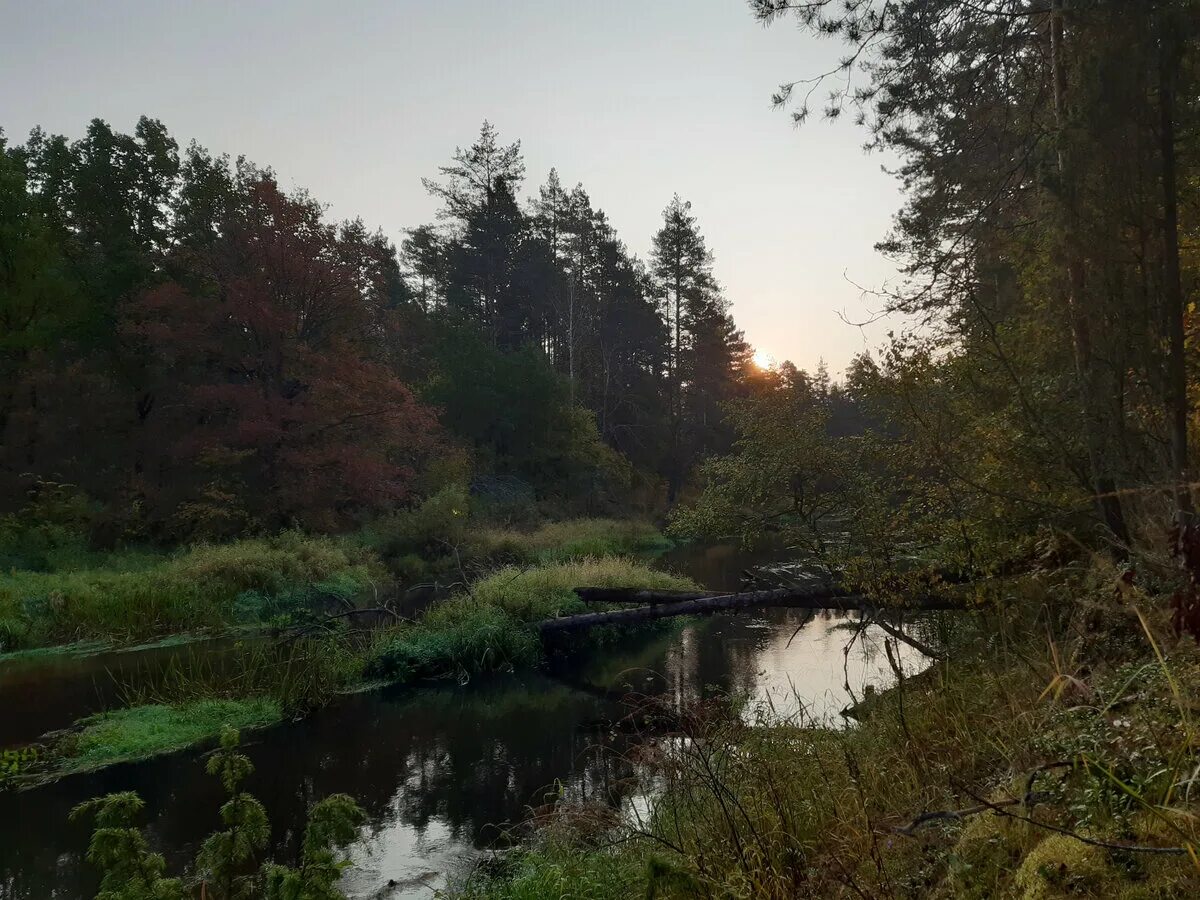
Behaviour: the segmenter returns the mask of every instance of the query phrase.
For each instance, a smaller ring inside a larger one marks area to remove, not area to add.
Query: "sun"
[[[762,349],[755,349],[752,356],[752,361],[755,366],[760,369],[765,370],[772,368],[775,362],[774,357],[769,353]]]

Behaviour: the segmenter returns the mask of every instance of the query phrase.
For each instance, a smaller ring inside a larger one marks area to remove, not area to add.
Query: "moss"
[[[946,857],[947,878],[943,887],[946,896],[968,900],[983,900],[1000,895],[1030,843],[1029,827],[1015,820],[994,814],[984,813],[969,818],[963,826],[956,842]]]
[[[1112,894],[1104,890],[1112,871],[1106,851],[1057,833],[1042,840],[1024,859],[1014,877],[1014,885],[1023,900],[1050,900],[1054,898],[1078,896],[1104,896]]]
[[[98,769],[118,763],[142,760],[155,756],[179,751],[193,745],[217,738],[226,725],[240,730],[263,727],[277,723],[282,717],[281,706],[275,701],[263,697],[241,700],[202,700],[180,705],[146,705],[102,713],[82,720],[78,733],[68,738],[62,748],[63,758],[56,774],[67,774]]]

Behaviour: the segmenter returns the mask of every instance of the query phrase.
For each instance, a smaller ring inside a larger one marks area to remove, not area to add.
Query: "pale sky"
[[[360,217],[399,243],[406,228],[434,220],[436,204],[419,183],[476,136],[482,119],[490,119],[506,143],[520,138],[527,165],[526,197],[557,167],[565,185],[581,182],[633,252],[645,257],[663,208],[675,192],[692,202],[738,324],[755,348],[810,369],[823,357],[837,374],[858,350],[879,346],[889,322],[860,330],[839,319],[865,320],[878,305],[855,285],[876,288],[896,278],[894,266],[874,252],[900,202],[895,179],[881,171],[884,158],[862,152],[864,133],[848,119],[835,125],[816,118],[797,130],[786,113],[771,109],[770,96],[777,84],[830,69],[842,48],[804,35],[788,21],[763,30],[741,0],[441,0],[263,0],[235,3],[174,0],[0,0],[0,127],[17,143],[34,124],[77,138],[94,116],[128,132],[142,113],[162,119],[183,147],[192,137],[214,152],[241,154],[276,171],[283,185],[308,188],[338,218]]]

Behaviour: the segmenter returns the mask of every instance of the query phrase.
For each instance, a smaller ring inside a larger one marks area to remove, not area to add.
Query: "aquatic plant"
[[[239,733],[227,724],[221,731],[220,746],[207,763],[207,772],[219,778],[228,796],[219,813],[224,828],[213,833],[201,844],[191,873],[183,877],[165,878],[166,863],[161,854],[151,853],[145,835],[135,822],[146,804],[135,792],[114,793],[88,801],[72,810],[72,820],[92,818],[95,824],[86,859],[101,871],[100,897],[116,900],[182,900],[196,891],[207,900],[244,900],[249,897],[270,900],[337,900],[344,897],[336,883],[348,864],[343,851],[355,838],[366,815],[352,798],[343,794],[330,795],[311,808],[295,867],[267,859],[254,869],[253,864],[267,846],[270,828],[265,809],[257,799],[240,789],[241,783],[254,770],[250,760],[238,751]]]
[[[78,732],[65,738],[59,749],[62,758],[57,767],[56,774],[65,774],[102,768],[120,762],[136,761],[180,750],[216,738],[227,725],[241,729],[263,727],[277,723],[282,717],[282,707],[275,701],[264,697],[238,700],[208,699],[175,705],[152,704],[104,712],[84,719]]]
[[[302,712],[323,704],[360,678],[363,668],[362,642],[335,630],[332,634],[278,638],[256,637],[237,641],[230,648],[214,650],[202,644],[186,648],[174,657],[164,669],[146,673],[135,670],[122,687],[121,695],[124,705],[168,704],[173,705],[205,699],[239,699],[249,697],[270,697],[287,712]]]

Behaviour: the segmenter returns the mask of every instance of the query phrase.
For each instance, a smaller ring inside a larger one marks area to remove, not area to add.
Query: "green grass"
[[[259,696],[273,698],[288,714],[301,713],[326,704],[335,697],[361,682],[364,642],[355,636],[336,633],[280,640],[255,637],[235,642],[231,647],[215,651],[202,645],[187,648],[173,657],[165,668],[147,673],[135,672],[122,690],[122,701],[130,707],[155,703],[173,705],[207,699],[236,699]]]
[[[480,529],[474,536],[482,553],[497,557],[505,557],[517,562],[547,562],[594,557],[622,556],[666,551],[674,544],[651,525],[644,522],[597,518],[582,518],[544,524],[530,532],[510,529]]]
[[[465,900],[538,900],[585,897],[591,900],[621,900],[646,896],[643,861],[629,853],[597,851],[583,853],[569,842],[546,841],[536,847],[516,851],[491,866],[478,869],[459,889],[457,895]]]
[[[98,769],[118,763],[136,761],[174,752],[217,738],[226,725],[242,730],[269,726],[281,720],[283,710],[276,701],[262,697],[238,700],[201,700],[174,706],[153,704],[102,713],[80,721],[81,731],[65,740],[62,750],[63,756],[55,774],[67,774]]]
[[[693,586],[687,580],[624,558],[603,558],[551,563],[530,568],[506,566],[472,585],[470,590],[434,606],[418,621],[383,635],[368,658],[367,675],[404,681],[419,677],[434,677],[537,665],[543,652],[535,623],[555,616],[585,611],[586,607],[573,592],[575,587],[584,586],[683,589]]]
[[[379,576],[379,567],[370,554],[337,541],[289,532],[270,538],[246,540],[224,545],[202,545],[162,558],[152,565],[139,555],[126,568],[119,568],[120,556],[99,568],[46,572],[16,570],[0,575],[0,652],[91,639],[123,642],[144,640],[168,634],[225,627],[300,606],[321,593],[345,596],[362,589]]]
[[[464,488],[446,488],[425,500],[419,507],[374,520],[353,538],[361,545],[379,554],[402,580],[413,581],[459,573],[460,566],[473,573],[502,564],[530,564],[584,558],[661,553],[674,544],[647,522],[601,518],[579,518],[543,524],[532,529],[484,525],[470,514],[471,501]]]

